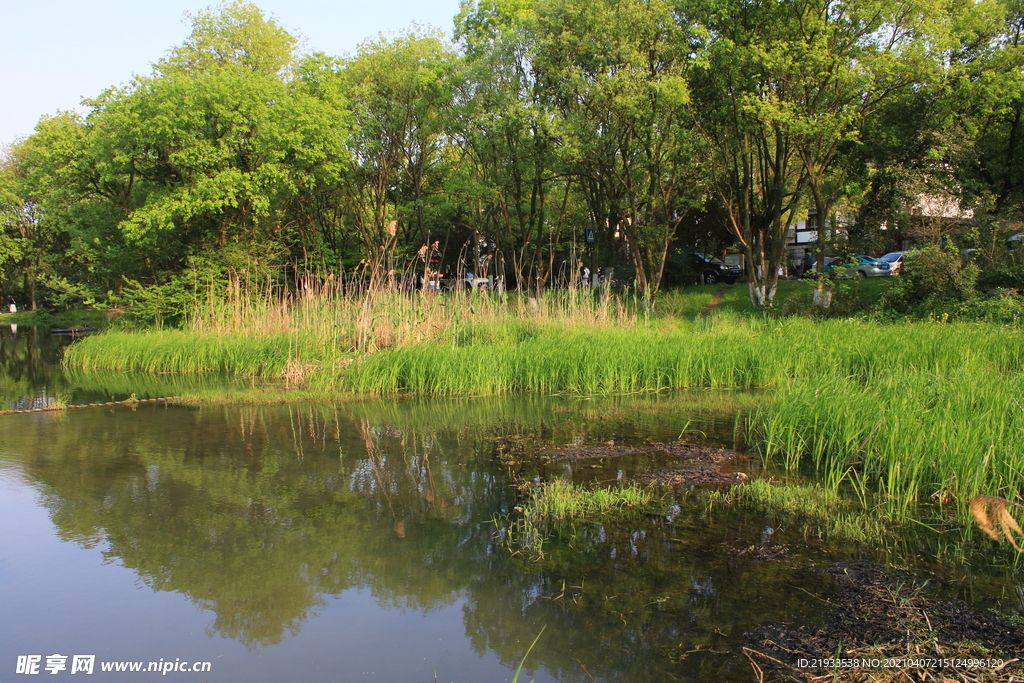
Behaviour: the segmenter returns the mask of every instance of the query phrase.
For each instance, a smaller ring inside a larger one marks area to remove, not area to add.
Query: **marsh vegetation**
[[[113,330],[74,344],[64,362],[80,371],[110,370],[150,373],[216,373],[296,388],[309,394],[351,396],[473,396],[529,393],[591,395],[657,392],[696,388],[760,390],[760,399],[736,416],[749,444],[768,466],[817,472],[826,488],[861,497],[879,491],[887,506],[909,513],[919,502],[962,503],[979,494],[1016,498],[1024,469],[1024,407],[1024,329],[981,322],[882,321],[866,316],[840,318],[770,317],[722,304],[708,315],[693,315],[706,289],[664,295],[652,308],[644,298],[591,290],[552,292],[543,298],[509,295],[374,292],[352,297],[329,291],[289,300],[254,294],[199,300],[183,330]]]

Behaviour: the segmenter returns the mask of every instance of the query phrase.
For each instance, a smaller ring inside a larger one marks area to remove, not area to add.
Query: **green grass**
[[[1024,409],[1021,405],[1024,380],[1017,372],[1007,375],[992,367],[972,367],[939,372],[909,371],[873,377],[870,381],[857,382],[853,377],[827,376],[817,381],[805,380],[782,387],[771,402],[756,410],[751,421],[753,437],[767,463],[778,462],[793,470],[808,461],[834,487],[850,476],[878,484],[888,500],[907,507],[923,497],[968,499],[978,494],[1001,495],[1011,499],[1020,492],[1024,476]]]
[[[805,535],[864,542],[877,543],[889,534],[896,518],[884,509],[870,506],[840,494],[836,489],[812,484],[777,484],[763,479],[732,487],[727,490],[708,491],[705,498],[708,513],[719,505],[729,506],[740,505],[767,515],[776,527],[801,528]]]
[[[585,488],[564,480],[558,480],[544,485],[534,492],[523,515],[556,522],[578,519],[589,518],[623,508],[632,508],[649,505],[654,498],[650,490],[632,486],[617,488]]]
[[[508,517],[494,520],[497,527],[505,530],[505,544],[513,554],[521,554],[535,560],[545,557],[543,549],[550,535],[571,522],[585,520],[600,520],[644,510],[652,504],[655,498],[651,489],[633,485],[616,488],[586,488],[564,480],[555,480],[533,489],[520,511]]]
[[[72,367],[84,370],[98,369],[158,373],[227,373],[245,376],[279,376],[284,374],[291,363],[308,355],[316,355],[317,347],[304,344],[302,335],[281,334],[268,336],[199,334],[178,330],[137,332],[112,331],[95,337],[101,341],[88,338],[70,348],[65,357],[65,362]]]

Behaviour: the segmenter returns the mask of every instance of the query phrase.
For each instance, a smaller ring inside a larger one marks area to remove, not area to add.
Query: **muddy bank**
[[[739,463],[751,461],[751,457],[729,449],[709,447],[686,442],[654,443],[642,446],[623,446],[610,444],[581,447],[567,447],[542,450],[537,454],[555,461],[615,458],[635,454],[657,454],[667,456],[672,463],[653,472],[639,474],[637,480],[671,486],[692,485],[734,484],[749,480],[750,474],[736,470]]]
[[[44,407],[19,410],[0,410],[0,416],[27,413],[47,412],[80,409],[94,407],[100,407],[122,405],[134,406],[141,403],[154,402],[168,402],[180,400],[180,397],[168,397],[146,398],[141,399],[131,398],[120,401],[114,401],[99,403],[80,404],[70,405],[51,405]]]
[[[618,459],[643,459],[647,464],[659,463],[649,471],[633,471],[629,478],[635,481],[654,483],[668,486],[734,484],[750,480],[750,474],[744,470],[754,458],[729,449],[710,447],[682,441],[627,445],[613,443],[553,447],[542,445],[535,438],[515,435],[495,439],[495,461],[511,471],[518,471],[524,468],[536,468],[542,475],[549,465],[561,463],[586,464],[591,461],[590,467],[613,463]]]
[[[822,604],[826,616],[821,626],[809,627],[771,623],[747,634],[750,646],[744,649],[760,681],[840,681],[881,683],[891,681],[1023,682],[1024,670],[1024,625],[993,613],[976,610],[962,602],[934,597],[928,583],[908,574],[863,563],[843,563],[825,570],[836,582],[838,591]]]

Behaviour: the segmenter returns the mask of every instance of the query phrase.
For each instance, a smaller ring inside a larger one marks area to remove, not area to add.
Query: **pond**
[[[543,561],[510,554],[497,529],[523,498],[513,477],[603,482],[625,480],[666,463],[658,454],[549,462],[512,472],[498,460],[498,444],[515,438],[532,448],[600,444],[634,445],[688,438],[710,445],[744,448],[733,414],[745,397],[693,391],[686,394],[607,398],[549,397],[203,406],[150,403],[0,416],[0,610],[2,663],[7,681],[19,658],[37,654],[41,674],[53,654],[68,658],[60,676],[72,676],[74,655],[95,655],[94,680],[123,680],[131,675],[106,668],[155,662],[173,678],[221,682],[298,680],[476,683],[510,681],[525,656],[521,682],[751,681],[754,673],[741,651],[750,630],[764,623],[815,624],[833,587],[823,569],[839,561],[867,560],[915,565],[947,580],[946,593],[985,606],[1019,609],[1019,588],[1006,566],[944,565],[934,561],[938,541],[924,529],[896,548],[817,543],[746,510],[708,512],[701,488],[666,489],[656,509],[618,523],[593,523],[555,540]],[[73,377],[58,367],[62,340],[25,327],[2,331],[0,395],[7,410],[158,395],[181,387],[181,378]],[[792,550],[770,559],[737,551],[774,542]],[[756,459],[740,466],[756,477]],[[180,662],[209,670],[184,673]]]

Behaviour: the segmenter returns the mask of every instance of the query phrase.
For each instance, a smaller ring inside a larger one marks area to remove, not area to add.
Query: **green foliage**
[[[466,55],[459,67],[464,83],[457,93],[453,134],[458,144],[458,162],[446,187],[449,196],[464,207],[458,214],[468,227],[483,232],[505,253],[517,280],[537,294],[556,276],[555,264],[571,256],[566,249],[571,226],[584,224],[578,190],[564,172],[565,148],[559,141],[563,132],[559,116],[537,81],[535,67],[538,45],[534,37],[537,18],[533,1],[504,0],[497,2],[464,3],[456,22],[455,34]]]
[[[162,285],[144,285],[125,277],[123,291],[113,299],[113,303],[129,308],[131,317],[142,322],[151,324],[161,330],[165,322],[179,322],[188,311],[192,310],[194,302],[193,292],[180,277]]]
[[[988,273],[979,282],[979,286],[987,288],[1020,289],[1024,288],[1024,264],[1011,262],[1002,264]]]
[[[777,313],[780,317],[795,316],[818,318],[836,318],[867,317],[875,314],[881,299],[897,281],[895,278],[855,278],[845,280],[837,280],[830,283],[833,298],[830,306],[826,308],[814,303],[813,298],[818,283],[811,281],[799,281],[787,283],[786,287],[781,287],[778,299]]]
[[[670,2],[625,3],[567,0],[539,4],[536,29],[537,51],[533,64],[544,96],[561,115],[569,171],[579,179],[596,234],[619,233],[627,240],[637,286],[644,296],[651,296],[659,288],[669,246],[675,234],[679,216],[692,206],[703,204],[704,177],[698,171],[697,159],[700,152],[695,142],[689,107],[691,103],[687,74],[692,37],[687,25],[675,19]]]
[[[780,461],[795,469],[806,457],[833,487],[847,478],[854,477],[878,486],[886,502],[895,509],[905,510],[924,498],[952,496],[964,501],[980,493],[1012,496],[1018,493],[1022,460],[1018,439],[1024,425],[1015,397],[1021,388],[1022,375],[1018,362],[1013,369],[1003,370],[994,362],[970,358],[980,350],[978,337],[969,340],[976,348],[954,355],[967,369],[934,367],[918,369],[903,364],[893,373],[874,372],[870,381],[829,375],[814,381],[795,381],[781,390],[771,403],[757,412],[751,422],[763,455],[769,462]]]
[[[210,8],[185,15],[192,23],[192,30],[184,44],[171,50],[169,55],[155,66],[163,74],[181,72],[194,75],[227,66],[271,74],[279,73],[290,66],[298,41],[274,20],[267,18],[255,4],[241,0],[225,0],[214,9]]]
[[[881,302],[882,309],[902,313],[949,313],[956,309],[956,305],[972,301],[978,296],[976,287],[979,269],[972,263],[965,263],[952,246],[946,249],[933,244],[924,248],[907,252],[902,274],[883,295]]]
[[[744,249],[751,274],[751,296],[756,307],[773,305],[778,269],[785,256],[786,233],[808,196],[822,217],[831,217],[834,203],[846,194],[849,177],[863,161],[848,153],[871,118],[885,102],[934,78],[942,60],[936,49],[946,44],[945,11],[937,4],[906,4],[874,0],[854,4],[829,2],[822,6],[800,2],[753,3],[727,1],[690,4],[683,11],[692,23],[703,29],[702,48],[693,71],[694,99],[701,104],[694,113],[713,159],[713,186],[727,208],[733,230]]]
[[[440,33],[417,29],[363,43],[355,56],[297,55],[298,39],[253,4],[235,0],[189,15],[192,32],[148,73],[87,100],[87,117],[65,112],[41,120],[35,134],[15,147],[0,176],[0,258],[5,288],[32,302],[66,305],[116,295],[156,301],[197,258],[216,257],[242,244],[256,266],[289,265],[294,271],[366,267],[377,285],[407,269],[494,274],[537,295],[554,283],[572,283],[582,264],[628,272],[641,296],[651,298],[662,284],[667,256],[685,223],[689,239],[731,231],[746,255],[753,305],[772,306],[788,230],[813,204],[823,216],[859,215],[848,231],[851,244],[880,246],[880,224],[929,236],[955,229],[952,220],[909,213],[922,196],[957,199],[995,226],[1021,202],[1021,50],[1019,9],[988,0],[976,2],[751,3],[737,0],[652,1],[510,0],[465,2],[456,21],[457,52]],[[954,290],[933,300],[967,301],[966,283],[946,278],[935,285]],[[1011,286],[1015,274],[992,272],[994,285]],[[593,229],[594,244],[579,241],[586,227]]]
[[[18,148],[18,170],[24,177],[22,196],[37,208],[32,243],[52,260],[53,266],[27,254],[35,280],[45,274],[83,288],[83,298],[128,288],[122,295],[131,299],[167,300],[167,291],[144,295],[139,287],[168,287],[195,258],[216,258],[240,242],[257,255],[297,254],[320,261],[320,249],[335,238],[338,225],[326,217],[319,202],[299,202],[300,197],[322,196],[337,188],[350,156],[346,147],[350,117],[340,98],[312,86],[308,78],[289,79],[295,40],[251,3],[234,2],[192,17],[194,30],[187,42],[154,67],[153,73],[87,101],[92,110],[84,121],[70,114],[42,120],[35,134]],[[74,289],[62,284],[63,300]]]
[[[88,286],[73,282],[67,278],[57,275],[44,275],[40,277],[39,283],[46,292],[46,298],[51,305],[56,308],[92,308],[98,303],[97,295]]]
[[[1024,300],[1016,289],[1007,290],[1003,289],[996,289],[984,295],[960,304],[954,308],[952,315],[958,320],[973,321],[982,321],[1007,326],[1018,326],[1024,317]]]
[[[342,91],[349,100],[355,127],[350,143],[354,163],[345,187],[343,212],[362,242],[364,257],[382,267],[383,250],[392,249],[399,240],[397,226],[400,221],[409,232],[408,239],[417,247],[430,244],[428,218],[439,198],[441,162],[454,94],[456,58],[439,34],[415,29],[391,39],[369,40],[361,44],[356,55],[340,64],[336,76]]]

